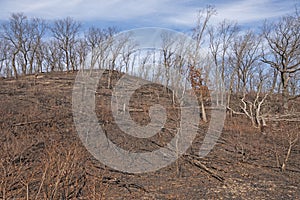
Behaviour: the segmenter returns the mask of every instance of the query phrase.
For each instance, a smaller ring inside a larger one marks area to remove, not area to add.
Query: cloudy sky
[[[84,26],[88,26],[92,25],[105,27],[110,26],[115,26],[124,30],[132,28],[155,26],[175,29],[180,30],[189,30],[194,24],[198,10],[204,8],[209,4],[216,7],[218,14],[214,18],[212,22],[216,23],[225,19],[236,21],[241,25],[248,26],[256,26],[265,19],[275,19],[278,17],[294,11],[295,4],[299,5],[300,0],[208,0],[38,0],[0,0],[0,21],[7,20],[12,12],[21,12],[30,17],[40,17],[51,20],[69,16],[81,21]]]

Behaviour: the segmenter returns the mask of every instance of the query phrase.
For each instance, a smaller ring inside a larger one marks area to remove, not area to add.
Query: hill
[[[251,123],[242,116],[227,117],[222,134],[217,144],[207,157],[200,159],[197,154],[207,128],[207,124],[199,122],[198,134],[192,145],[185,154],[172,164],[157,171],[147,173],[133,174],[115,170],[103,164],[93,157],[85,147],[77,134],[73,119],[72,108],[72,91],[76,73],[57,72],[35,76],[25,76],[18,79],[6,79],[0,80],[0,128],[1,132],[0,143],[0,199],[7,199],[300,199],[300,150],[299,139],[290,147],[290,155],[286,165],[286,170],[282,171],[280,167],[287,154],[293,138],[299,133],[300,127],[298,122],[286,121],[270,122],[263,135],[260,130],[251,127]],[[109,139],[124,149],[136,151],[150,151],[165,145],[174,135],[171,129],[176,128],[178,119],[177,112],[169,113],[168,119],[174,122],[165,126],[168,131],[163,131],[148,140],[129,137],[121,133],[114,123],[109,104],[113,88],[103,86],[98,86],[96,98],[96,110],[97,116]],[[157,99],[148,98],[143,104],[132,106],[135,110],[131,115],[141,124],[147,124],[149,120],[149,110],[146,104],[150,104]],[[168,105],[171,98],[167,95],[160,98],[160,103]],[[152,92],[151,87],[145,95],[145,89],[135,95],[142,97]],[[113,72],[113,84],[123,75]],[[103,77],[103,82],[107,81],[107,71]]]

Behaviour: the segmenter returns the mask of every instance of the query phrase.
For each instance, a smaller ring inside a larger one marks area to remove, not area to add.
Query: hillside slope
[[[288,147],[288,134],[299,133],[300,127],[298,122],[279,122],[268,126],[263,135],[259,130],[252,128],[248,120],[240,116],[226,119],[225,126],[217,144],[207,157],[201,159],[197,156],[207,125],[199,122],[199,133],[188,151],[174,163],[155,172],[138,174],[131,174],[118,171],[104,165],[95,159],[86,149],[78,137],[73,120],[72,107],[72,91],[76,73],[52,73],[36,76],[26,76],[17,80],[11,79],[0,80],[0,133],[0,199],[150,199],[300,199],[300,148],[299,141],[293,146],[286,169],[283,173],[279,166],[287,153]],[[139,151],[150,151],[166,144],[174,135],[172,131],[163,132],[148,140],[139,140],[126,136],[120,132],[114,123],[109,107],[110,98],[112,90],[102,85],[98,87],[96,98],[96,113],[107,134],[108,138],[125,149]],[[149,97],[145,104],[135,105],[137,110],[142,110],[131,114],[142,124],[147,124],[149,110],[145,106],[153,100]],[[171,131],[178,118],[176,112],[167,116],[174,123],[169,123],[167,129]],[[160,99],[160,103],[167,105],[170,100],[166,96]],[[114,72],[113,85],[121,75]],[[107,72],[102,81],[107,81]]]

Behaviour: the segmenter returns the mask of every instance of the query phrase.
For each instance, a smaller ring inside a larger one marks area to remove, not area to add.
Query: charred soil
[[[207,124],[200,122],[198,134],[189,150],[175,162],[166,167],[152,173],[131,174],[115,170],[103,164],[94,158],[86,149],[77,135],[72,113],[72,91],[76,74],[59,72],[21,77],[17,80],[13,79],[6,79],[0,80],[0,133],[0,199],[300,199],[300,144],[299,140],[293,145],[285,170],[281,170],[282,163],[286,156],[289,145],[289,138],[300,132],[299,122],[287,121],[269,122],[263,133],[258,129],[253,128],[247,118],[240,116],[227,117],[225,123],[222,134],[214,148],[207,157],[200,159],[197,155],[207,129]],[[151,151],[165,145],[174,137],[180,116],[180,112],[174,109],[167,112],[167,120],[164,128],[154,136],[148,139],[137,139],[122,133],[114,122],[110,107],[112,88],[108,88],[106,84],[108,73],[104,72],[102,83],[96,91],[96,114],[109,139],[125,150],[138,152]],[[142,125],[149,123],[149,106],[157,102],[168,108],[172,103],[167,92],[162,89],[159,101],[152,95],[153,91],[150,86],[136,93],[136,98],[141,98],[140,103],[132,104],[131,116],[138,123]],[[122,75],[118,73],[112,73],[112,86]]]

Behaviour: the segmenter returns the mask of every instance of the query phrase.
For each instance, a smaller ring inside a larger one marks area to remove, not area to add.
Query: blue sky
[[[69,16],[81,22],[86,27],[93,25],[100,27],[116,26],[123,30],[134,28],[151,26],[169,28],[177,30],[190,30],[194,24],[198,10],[204,8],[209,4],[216,7],[218,14],[212,19],[211,23],[216,23],[226,19],[235,21],[244,26],[260,26],[263,20],[268,19],[275,19],[281,16],[294,11],[295,4],[299,5],[300,0],[233,0],[229,1],[223,0],[39,0],[0,0],[0,21],[7,20],[12,12],[22,12],[29,17],[40,17],[51,20]]]

